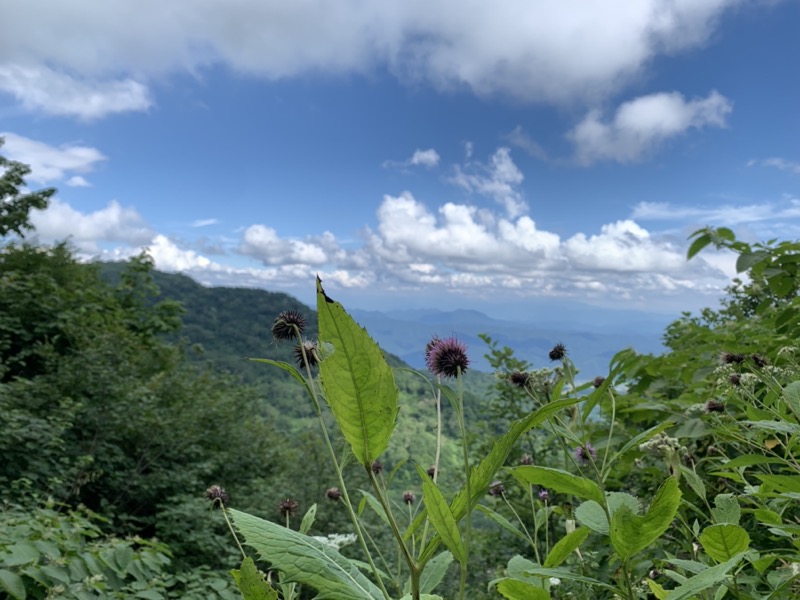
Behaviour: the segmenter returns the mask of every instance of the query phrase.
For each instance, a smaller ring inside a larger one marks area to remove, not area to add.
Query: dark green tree
[[[25,185],[25,176],[31,172],[30,166],[10,160],[0,154],[0,237],[4,237],[12,232],[24,238],[24,232],[32,230],[33,226],[30,220],[30,211],[34,209],[42,210],[47,208],[50,198],[57,192],[53,187],[33,192],[24,191]],[[0,148],[5,140],[0,136]]]

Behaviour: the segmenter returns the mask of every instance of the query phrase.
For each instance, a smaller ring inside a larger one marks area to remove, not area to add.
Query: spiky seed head
[[[299,507],[299,503],[293,499],[289,498],[286,498],[278,503],[278,509],[280,513],[284,518],[295,515]]]
[[[327,489],[326,494],[327,498],[333,501],[338,501],[342,496],[342,492],[336,486],[331,488]]]
[[[595,461],[597,454],[596,449],[591,444],[587,443],[574,449],[574,455],[577,462],[581,465],[587,465],[591,461]]]
[[[409,505],[414,503],[416,499],[415,494],[411,491],[405,491],[403,494],[403,502]]]
[[[511,384],[517,387],[523,388],[527,386],[530,380],[531,376],[529,372],[517,371],[513,371],[509,376],[509,380]]]
[[[567,352],[566,348],[563,343],[558,343],[551,349],[548,355],[551,361],[555,361],[562,360],[566,356]]]
[[[502,482],[498,480],[492,482],[488,490],[488,494],[492,496],[503,496],[505,492],[504,486]]]
[[[601,376],[598,376],[594,378],[593,382],[593,386],[594,388],[598,388],[602,386],[605,381],[605,377]]]
[[[278,341],[295,339],[304,332],[306,322],[304,316],[296,310],[282,311],[276,318],[271,329],[274,339]]]
[[[218,485],[211,485],[206,491],[206,498],[211,501],[214,505],[218,503],[223,507],[227,505],[229,501],[229,495],[225,489]]]
[[[296,345],[294,352],[295,359],[299,366],[304,369],[306,368],[306,360],[309,367],[314,368],[319,362],[319,357],[317,351],[317,346],[315,342],[306,340],[301,343]]]
[[[469,363],[466,345],[461,342],[454,337],[442,339],[436,338],[429,343],[430,349],[426,348],[426,364],[428,368],[434,375],[446,378],[452,378],[457,377],[459,373],[463,374],[467,370]]]

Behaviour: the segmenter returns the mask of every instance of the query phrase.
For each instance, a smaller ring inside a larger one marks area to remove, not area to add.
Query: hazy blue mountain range
[[[610,319],[599,320],[591,332],[589,323],[550,322],[547,326],[535,323],[500,320],[472,310],[441,311],[437,310],[403,310],[382,312],[359,310],[350,310],[352,315],[386,351],[397,356],[415,368],[424,368],[424,347],[433,335],[441,337],[456,336],[467,344],[474,370],[489,371],[490,367],[484,356],[488,347],[477,335],[483,333],[488,334],[502,346],[513,348],[517,357],[529,361],[535,369],[549,366],[548,353],[556,343],[563,343],[580,371],[582,378],[590,378],[607,372],[610,359],[620,350],[631,347],[641,353],[659,353],[664,350],[661,341],[664,325],[656,319],[649,320],[643,315],[640,322],[627,322],[624,327]]]

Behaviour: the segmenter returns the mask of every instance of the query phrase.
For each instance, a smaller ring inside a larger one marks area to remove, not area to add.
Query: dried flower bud
[[[376,460],[371,464],[371,469],[373,474],[377,475],[381,473],[383,469],[383,465],[380,461]]]
[[[594,388],[598,388],[602,386],[605,381],[606,378],[602,376],[598,376],[594,378],[593,382],[593,386]]]
[[[719,356],[719,360],[721,364],[741,364],[745,359],[745,355],[736,353],[725,352],[721,352]]]
[[[530,380],[531,376],[529,372],[517,371],[513,371],[509,376],[509,380],[511,384],[517,387],[523,388],[527,386]]]
[[[229,500],[229,495],[224,488],[218,485],[211,485],[206,491],[206,498],[216,504],[218,503],[224,507],[228,504]]]
[[[326,494],[327,498],[333,501],[338,501],[342,496],[342,492],[337,487],[334,487],[327,489]]]
[[[403,502],[410,505],[411,504],[415,502],[416,498],[413,492],[409,491],[407,491],[403,493]]]
[[[561,360],[565,357],[567,353],[566,348],[562,343],[557,343],[553,348],[548,355],[551,361]]]
[[[498,480],[492,482],[488,490],[488,494],[492,496],[502,496],[505,494],[505,490],[504,486],[502,482]]]
[[[295,346],[294,352],[295,360],[301,368],[306,368],[306,360],[309,366],[313,368],[318,364],[319,360],[316,343],[312,341],[307,340]]]
[[[428,476],[432,479],[436,477],[437,473],[437,470],[436,465],[431,465],[427,471]]]
[[[709,399],[705,404],[705,408],[704,409],[706,413],[719,412],[725,412],[725,407],[724,403],[718,400],[713,399]]]
[[[279,341],[284,340],[290,340],[298,337],[298,333],[302,334],[305,327],[305,317],[297,311],[292,310],[282,312],[276,317],[271,330],[274,338]]]
[[[278,509],[282,516],[285,518],[296,515],[299,506],[298,502],[290,498],[286,498],[278,503]]]
[[[533,457],[531,455],[527,454],[523,454],[520,458],[520,464],[523,465],[533,465],[534,461]]]
[[[751,359],[755,365],[759,368],[765,368],[768,364],[768,360],[764,357],[760,355],[756,354],[752,354]]]
[[[734,386],[740,386],[741,384],[741,375],[738,373],[731,373],[728,378],[729,383]]]

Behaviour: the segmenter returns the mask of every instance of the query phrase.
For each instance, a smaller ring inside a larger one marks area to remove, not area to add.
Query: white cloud
[[[280,238],[275,230],[262,224],[249,226],[244,232],[239,249],[239,253],[256,258],[266,265],[324,265],[341,253],[334,236],[329,232],[325,232],[321,237],[304,240],[286,239]]]
[[[218,224],[219,223],[218,219],[214,218],[210,218],[206,219],[197,219],[191,223],[191,227],[196,228],[200,228]]]
[[[417,149],[410,158],[402,161],[398,161],[388,160],[383,163],[384,168],[399,168],[404,169],[413,166],[421,166],[429,169],[437,166],[440,160],[440,156],[436,150],[431,148],[426,150]]]
[[[74,144],[67,144],[56,147],[12,133],[6,132],[0,134],[5,141],[3,151],[8,158],[31,166],[31,172],[26,179],[37,183],[44,184],[64,179],[70,173],[89,173],[101,162],[107,159],[99,150],[91,147]],[[65,182],[71,186],[88,186],[88,182],[82,176],[73,176]]]
[[[529,133],[525,131],[520,125],[503,137],[512,145],[522,149],[535,158],[542,160],[548,160],[547,153],[542,146],[531,137]]]
[[[501,147],[492,155],[488,164],[468,160],[464,167],[456,165],[451,182],[465,190],[471,193],[476,193],[493,199],[504,207],[509,217],[513,218],[527,211],[528,207],[519,188],[524,179],[523,174],[512,160],[509,148]]]
[[[121,206],[117,201],[111,201],[105,208],[86,214],[80,212],[55,197],[45,211],[34,211],[30,218],[36,229],[36,235],[43,240],[56,241],[68,238],[82,250],[92,251],[99,247],[98,242],[121,242],[131,245],[143,244],[152,239],[154,234],[135,209]]]
[[[501,94],[527,101],[593,101],[619,89],[642,72],[655,56],[687,51],[707,43],[720,17],[742,0],[626,0],[539,2],[512,0],[500,4],[471,0],[388,0],[384,2],[303,0],[282,3],[277,0],[199,0],[189,3],[165,3],[152,0],[121,0],[99,4],[92,0],[39,0],[34,9],[24,2],[6,3],[0,25],[0,53],[4,66],[3,87],[28,106],[55,113],[97,118],[112,112],[144,109],[152,103],[142,81],[171,72],[195,72],[219,63],[239,72],[274,79],[315,71],[334,73],[363,73],[385,65],[403,81],[426,83],[438,88],[467,88],[478,94]]]
[[[75,175],[71,177],[65,182],[67,186],[72,187],[91,187],[91,185],[84,177]]]
[[[676,92],[668,93],[658,93],[640,97],[622,104],[610,121],[604,121],[599,110],[592,110],[567,136],[576,145],[576,158],[579,163],[587,165],[600,161],[609,160],[625,163],[641,160],[665,141],[681,134],[691,128],[724,127],[727,115],[733,110],[731,102],[714,90],[705,98],[686,101],[682,95]]]
[[[800,198],[786,196],[779,201],[744,204],[729,204],[705,207],[694,205],[690,206],[673,204],[664,202],[640,202],[634,208],[631,215],[632,219],[647,221],[676,221],[689,222],[704,225],[710,223],[719,226],[731,226],[745,224],[751,224],[763,221],[781,221],[800,218]]]
[[[778,157],[771,157],[773,158],[761,159],[755,159],[748,161],[747,166],[763,166],[775,168],[782,170],[788,171],[794,174],[800,174],[800,162],[791,161]]]
[[[96,120],[115,113],[147,110],[153,103],[146,85],[128,78],[120,79],[98,80],[70,75],[44,66],[22,66],[18,64],[0,63],[0,91],[14,96],[26,109],[54,115],[73,116],[86,120]]]

